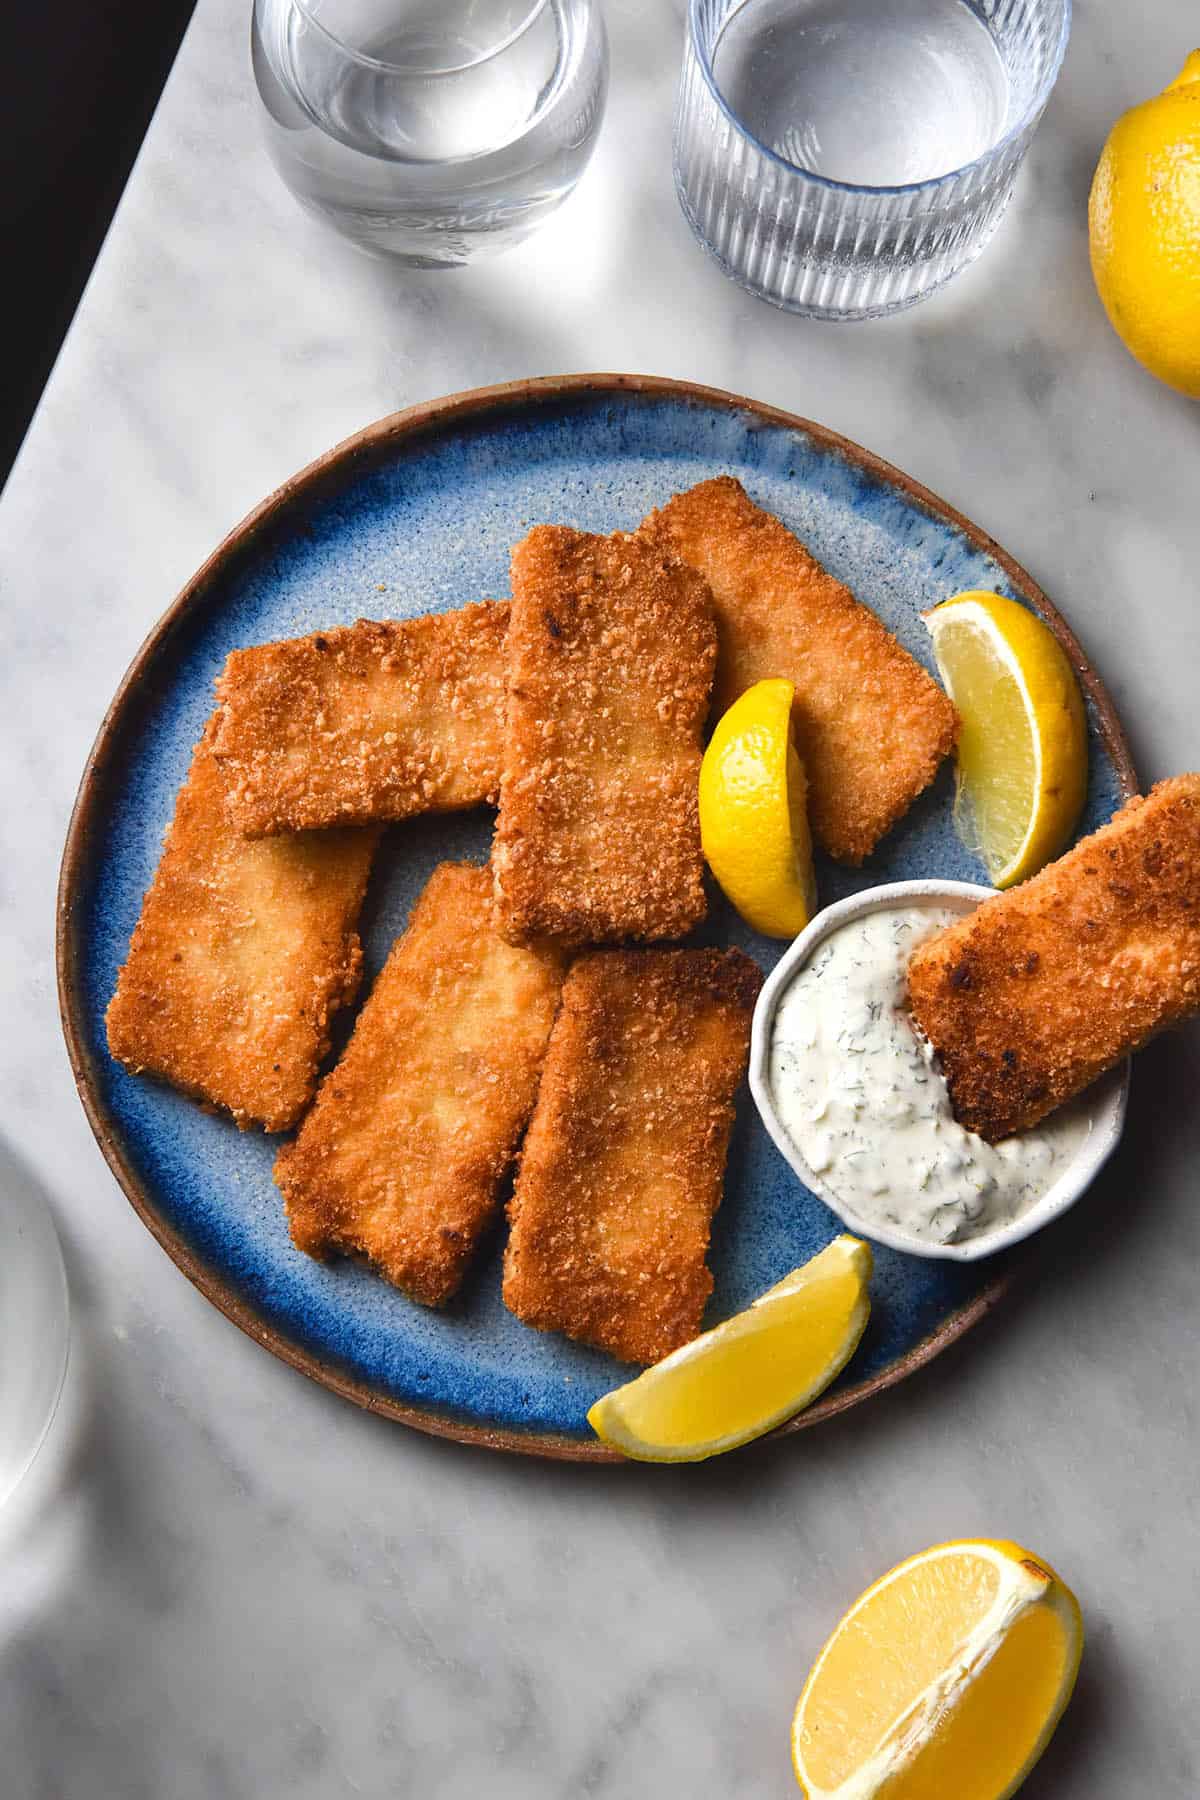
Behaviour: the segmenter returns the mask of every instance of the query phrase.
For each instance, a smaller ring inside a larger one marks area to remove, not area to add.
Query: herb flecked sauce
[[[906,967],[913,950],[961,914],[948,907],[912,906],[869,912],[831,932],[785,990],[775,1013],[769,1059],[769,1081],[779,1117],[808,1167],[832,1195],[865,1224],[882,1223],[917,1239],[947,1244],[992,1231],[1018,1218],[1046,1193],[1077,1154],[1092,1128],[1086,1097],[1056,1112],[1038,1126],[993,1146],[957,1124],[933,1048],[919,1035],[907,1008]]]

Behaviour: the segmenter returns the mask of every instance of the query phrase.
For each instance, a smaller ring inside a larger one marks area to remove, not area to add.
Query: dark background
[[[0,397],[0,486],[7,475],[87,280],[192,11],[195,0],[12,0],[4,7],[8,78],[5,104],[0,119],[0,220],[7,272],[3,307],[5,370]]]

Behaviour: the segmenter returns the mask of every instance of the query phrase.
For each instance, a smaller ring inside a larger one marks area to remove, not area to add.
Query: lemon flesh
[[[996,888],[1007,888],[1035,873],[1065,847],[1076,828],[1087,792],[1087,724],[1078,682],[1061,646],[1047,625],[1017,602],[993,593],[971,591],[948,600],[925,615],[941,678],[963,721],[957,748],[956,827],[968,848],[980,855]]]
[[[1013,1543],[975,1540],[937,1546],[898,1566],[864,1594],[840,1622],[815,1663],[796,1709],[791,1740],[796,1777],[808,1800],[1001,1800],[1015,1793],[1042,1753],[1071,1695],[1082,1651],[1083,1627],[1075,1597],[1047,1565]]]
[[[587,1417],[600,1438],[633,1459],[662,1462],[700,1461],[758,1438],[811,1403],[842,1370],[860,1341],[869,1313],[868,1285],[872,1268],[871,1249],[860,1240],[845,1234],[739,1314],[701,1336],[594,1404]]]
[[[1179,75],[1162,93],[1125,113],[1114,126],[1100,157],[1089,197],[1089,244],[1094,280],[1112,325],[1133,356],[1161,380],[1188,396],[1200,397],[1200,125],[1200,51],[1192,51]]]
[[[792,683],[781,679],[766,679],[750,687],[719,719],[704,756],[699,781],[699,809],[702,849],[716,879],[743,919],[763,935],[790,940],[804,929],[816,908],[811,839],[807,817],[807,783],[791,734]]]

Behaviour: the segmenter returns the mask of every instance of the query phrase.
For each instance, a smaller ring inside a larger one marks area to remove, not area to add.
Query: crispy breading
[[[278,1156],[274,1176],[285,1196],[292,1237],[299,1248],[320,1259],[338,1251],[365,1254],[386,1278],[426,1305],[441,1306],[456,1292],[484,1229],[497,1210],[500,1188],[532,1108],[562,983],[562,957],[550,947],[515,948],[500,938],[493,925],[489,869],[449,862],[436,868],[372,990],[341,1061],[325,1080],[297,1138]]]
[[[925,943],[910,960],[908,978],[913,1015],[940,1056],[957,1119],[993,1143],[1037,1123],[1159,1032],[1200,1010],[1200,774],[1187,774],[1157,784],[1147,798],[1130,800],[1110,822],[1021,886],[990,900]]]
[[[563,527],[538,525],[514,548],[504,767],[493,859],[499,926],[514,942],[549,934],[570,945],[679,937],[692,928],[705,913],[697,796],[703,722],[708,710],[716,647],[710,596],[705,581],[671,555],[635,535],[594,536]]]
[[[363,961],[356,925],[379,831],[365,828],[249,842],[230,823],[211,747],[218,720],[214,714],[197,746],[157,870],[146,896],[106,1019],[110,1053],[133,1072],[158,1076],[200,1100],[227,1109],[242,1127],[255,1121],[273,1133],[290,1128],[313,1095],[319,1063],[329,1047],[329,1020],[356,993]]]
[[[719,645],[713,708],[717,716],[751,685],[764,678],[784,678],[795,684],[794,731],[808,779],[810,821],[817,840],[836,860],[859,865],[931,781],[955,743],[959,723],[950,699],[871,611],[821,566],[781,521],[754,504],[734,477],[725,476],[701,482],[649,516],[640,529],[670,546],[705,576],[714,597]]]
[[[235,650],[216,685],[222,716],[215,747],[234,823],[248,836],[406,818],[415,813],[458,810],[497,798],[501,768],[507,603],[486,602],[400,622],[360,622],[299,638]]]
[[[713,1283],[705,1261],[713,1214],[719,1204],[737,1089],[746,1068],[751,1017],[762,977],[755,964],[737,950],[599,951],[577,959],[568,975],[510,1207],[512,1229],[505,1260],[503,1300],[516,1315],[537,1329],[561,1331],[630,1362],[653,1363],[695,1336]]]

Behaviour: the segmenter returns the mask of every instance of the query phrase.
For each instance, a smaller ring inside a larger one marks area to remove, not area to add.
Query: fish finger
[[[913,1015],[941,1059],[955,1115],[966,1128],[993,1142],[1034,1125],[1159,1032],[1200,1011],[1200,774],[1191,773],[1158,783],[1146,798],[1133,798],[1104,826],[1027,882],[985,903],[926,942],[909,961],[908,986]]]
[[[497,798],[501,768],[507,603],[485,602],[395,623],[368,621],[232,652],[217,683],[222,718],[214,747],[226,788],[230,817],[249,836],[405,818],[413,814],[464,809]]]
[[[751,1017],[762,976],[753,962],[735,949],[599,951],[575,961],[566,982],[510,1206],[512,1229],[506,1252],[503,1297],[511,1312],[538,1329],[559,1331],[634,1363],[653,1363],[696,1336],[713,1281],[705,1262],[713,1216],[720,1200],[737,1090],[746,1068]]]
[[[779,519],[755,505],[735,478],[723,475],[681,492],[640,527],[702,572],[713,593],[719,642],[713,710],[719,715],[750,686],[764,678],[784,678],[794,684],[793,720],[797,747],[807,775],[810,819],[816,840],[836,860],[859,865],[932,780],[956,741],[959,720],[949,697],[868,608],[828,572]]]
[[[515,948],[500,938],[492,922],[490,872],[484,867],[446,863],[436,868],[362,1009],[349,1045],[321,1088],[296,1140],[279,1153],[274,1174],[286,1201],[292,1238],[299,1248],[319,1259],[344,1251],[366,1256],[387,1279],[427,1306],[441,1306],[456,1292],[485,1227],[498,1211],[500,1189],[532,1106],[562,984],[562,960],[551,947]]]
[[[212,748],[217,722],[214,714],[196,748],[154,879],[146,895],[105,1021],[111,1054],[132,1072],[158,1076],[192,1096],[229,1111],[241,1127],[256,1122],[272,1133],[290,1128],[313,1096],[319,1064],[328,1049],[330,1020],[356,992],[363,962],[356,926],[379,831],[363,828],[250,842],[229,821]]]
[[[571,945],[679,937],[691,929],[706,911],[697,803],[703,720],[708,710],[716,647],[710,596],[702,577],[658,547],[631,534],[596,537],[563,527],[536,526],[513,551],[504,765],[493,859],[499,926],[516,943],[547,934]]]

